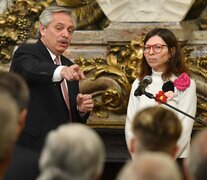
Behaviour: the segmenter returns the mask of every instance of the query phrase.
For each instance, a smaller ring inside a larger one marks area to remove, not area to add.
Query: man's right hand
[[[80,80],[85,78],[85,76],[83,72],[84,71],[81,71],[79,66],[76,64],[72,65],[68,67],[68,66],[63,67],[60,73],[61,78],[68,80]]]

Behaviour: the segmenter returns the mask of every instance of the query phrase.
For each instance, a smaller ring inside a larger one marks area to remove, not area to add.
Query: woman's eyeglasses
[[[153,52],[158,53],[160,53],[165,45],[166,46],[168,45],[159,44],[155,44],[153,45],[145,45],[143,48],[143,50],[144,54],[148,54],[150,51],[152,47]]]

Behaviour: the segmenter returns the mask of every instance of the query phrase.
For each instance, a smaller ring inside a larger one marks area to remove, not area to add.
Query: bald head
[[[168,155],[163,153],[153,152],[145,152],[140,155],[132,161],[126,164],[119,174],[117,178],[117,180],[125,180],[127,179],[134,180],[181,180],[181,174],[177,165],[175,161]]]

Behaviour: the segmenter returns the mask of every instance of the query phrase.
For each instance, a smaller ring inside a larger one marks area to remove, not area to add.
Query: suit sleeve
[[[47,82],[48,83],[52,83],[52,79],[54,71],[58,66],[53,63],[50,56],[43,56],[35,47],[34,49],[34,45],[26,46],[25,45],[19,47],[14,54],[10,70],[18,73],[22,75],[26,80],[27,81],[32,82],[43,83]]]

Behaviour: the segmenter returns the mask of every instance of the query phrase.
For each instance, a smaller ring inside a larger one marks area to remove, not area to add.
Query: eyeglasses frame
[[[147,45],[147,47],[150,47],[149,52],[146,53],[144,47],[145,49],[145,44],[142,49],[144,54],[149,54],[151,50],[152,49],[154,53],[158,53],[162,52],[164,46],[168,47],[169,46],[165,44],[161,44],[157,43],[152,45]],[[156,46],[159,45],[161,46],[161,50],[158,52],[155,51],[154,48]]]

